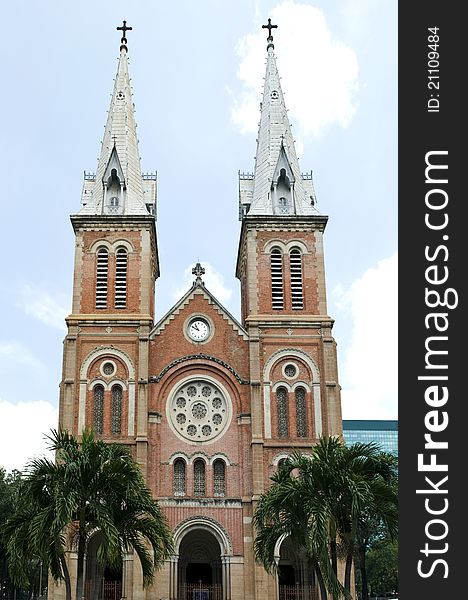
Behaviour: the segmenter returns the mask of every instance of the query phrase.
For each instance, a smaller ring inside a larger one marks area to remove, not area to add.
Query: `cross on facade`
[[[271,24],[271,20],[272,19],[268,18],[268,24],[266,25],[262,25],[262,28],[266,28],[269,30],[269,34],[268,39],[273,39],[272,37],[271,30],[278,27],[277,25],[273,25]]]
[[[192,274],[196,276],[196,280],[197,282],[201,281],[201,276],[205,274],[205,269],[201,266],[202,265],[198,262],[192,270]]]
[[[126,24],[126,20],[123,20],[123,26],[115,28],[118,30],[123,32],[122,38],[121,39],[122,43],[125,41],[127,41],[126,36],[126,31],[134,29],[131,27],[127,27]]]

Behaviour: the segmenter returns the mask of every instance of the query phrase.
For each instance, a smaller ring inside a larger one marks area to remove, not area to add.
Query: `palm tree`
[[[278,569],[275,559],[275,547],[280,539],[289,536],[296,549],[306,557],[316,574],[322,600],[327,600],[327,590],[337,597],[344,591],[336,576],[329,552],[329,529],[332,518],[329,500],[321,493],[320,472],[315,466],[321,466],[310,456],[294,453],[285,461],[280,469],[272,477],[273,484],[260,498],[254,513],[253,521],[257,533],[254,545],[256,560],[262,564],[270,574]]]
[[[397,457],[392,454],[382,453],[381,455],[382,461],[387,461],[391,468],[390,479],[385,481],[386,485],[383,494],[374,493],[374,505],[372,510],[365,510],[359,520],[357,528],[356,543],[356,552],[358,560],[361,577],[361,588],[362,600],[368,600],[369,596],[367,579],[366,560],[366,556],[369,549],[374,543],[380,539],[395,540],[398,530],[397,489],[397,468],[398,462]]]
[[[69,572],[65,558],[66,536],[64,531],[56,534],[53,525],[54,518],[53,511],[48,508],[52,506],[51,490],[45,486],[41,498],[33,498],[27,482],[23,481],[20,488],[20,494],[16,509],[9,518],[5,526],[5,536],[7,540],[7,553],[9,573],[16,584],[25,588],[29,587],[28,566],[31,561],[39,560],[48,565],[51,573],[55,581],[63,580],[65,584],[66,600],[71,600],[71,588]]]
[[[142,567],[144,587],[152,582],[156,571],[173,551],[171,532],[158,505],[152,498],[137,464],[126,447],[116,443],[108,444],[95,438],[92,430],[84,429],[80,441],[66,431],[52,431],[50,449],[56,451],[56,463],[44,458],[33,460],[27,469],[21,503],[16,513],[7,524],[9,537],[7,548],[11,570],[19,581],[23,576],[20,562],[31,555],[49,558],[52,577],[56,580],[64,579],[67,587],[67,600],[72,600],[64,551],[71,543],[77,550],[77,563],[76,600],[82,600],[84,587],[84,560],[90,535],[98,529],[102,537],[96,554],[101,578],[105,566],[115,569],[121,566],[123,554],[132,548],[138,556]]]
[[[398,519],[397,511],[396,464],[394,456],[381,451],[378,445],[372,443],[368,444],[356,443],[349,447],[342,448],[342,467],[347,474],[347,486],[344,490],[338,506],[338,535],[346,554],[345,578],[344,585],[345,589],[350,591],[351,573],[355,553],[359,546],[360,535],[369,518],[378,519],[391,536],[396,535]]]
[[[272,477],[273,486],[261,497],[254,516],[254,523],[258,533],[255,543],[256,558],[269,571],[275,570],[274,548],[281,536],[289,535],[295,545],[307,554],[315,569],[321,590],[322,599],[327,598],[325,588],[335,599],[341,596],[350,597],[351,571],[359,524],[367,511],[390,515],[390,506],[396,511],[396,492],[391,482],[392,466],[377,445],[358,443],[348,447],[336,437],[322,437],[313,449],[311,455],[292,454],[279,472]],[[344,586],[337,581],[338,559],[340,552],[346,559]]]

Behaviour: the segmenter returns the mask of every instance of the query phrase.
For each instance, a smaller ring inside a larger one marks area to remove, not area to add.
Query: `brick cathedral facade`
[[[129,445],[148,485],[166,515],[174,535],[176,554],[163,566],[151,588],[144,590],[138,559],[129,553],[119,574],[107,577],[119,581],[121,597],[131,600],[193,598],[194,590],[206,590],[209,598],[220,600],[272,600],[281,597],[283,586],[315,587],[315,580],[287,540],[278,542],[279,578],[269,575],[254,561],[252,517],[259,497],[269,486],[271,475],[292,449],[307,452],[322,434],[342,435],[341,406],[333,323],[327,311],[323,239],[327,218],[317,211],[312,177],[300,172],[276,64],[272,34],[269,28],[266,71],[254,173],[239,175],[240,235],[236,273],[241,285],[241,321],[233,317],[204,285],[202,264],[195,267],[192,287],[163,318],[155,319],[155,285],[160,273],[156,224],[156,178],[141,173],[124,30],[118,68],[96,173],[85,175],[81,209],[70,218],[76,235],[72,311],[67,320],[60,399],[59,426],[79,435],[85,425],[93,428],[100,438]],[[86,564],[87,579],[93,576],[93,544],[91,539]],[[48,591],[55,600],[63,598],[60,586]],[[70,553],[72,577],[76,558]]]

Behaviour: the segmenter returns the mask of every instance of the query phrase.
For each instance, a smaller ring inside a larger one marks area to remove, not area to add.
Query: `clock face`
[[[188,329],[188,335],[195,341],[201,341],[205,340],[209,336],[210,330],[209,323],[205,320],[200,318],[196,318],[189,322]]]

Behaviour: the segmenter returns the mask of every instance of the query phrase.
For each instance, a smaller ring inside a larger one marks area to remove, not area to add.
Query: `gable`
[[[206,308],[207,312],[219,315],[237,334],[245,340],[249,340],[247,332],[242,326],[215,298],[204,286],[197,285],[193,287],[183,296],[179,302],[170,309],[154,327],[150,334],[150,339],[154,339],[155,336],[159,336],[165,330],[169,323],[175,319],[193,300],[203,298],[204,302],[201,306]]]
[[[229,314],[203,286],[194,286],[156,325],[150,334],[150,375],[157,380],[167,369],[171,365],[188,360],[201,359],[207,364],[217,363],[231,371],[235,378],[241,381],[248,380],[249,357],[247,333],[236,319]],[[208,334],[200,341],[190,333],[189,326],[194,322],[202,321],[208,328]]]

